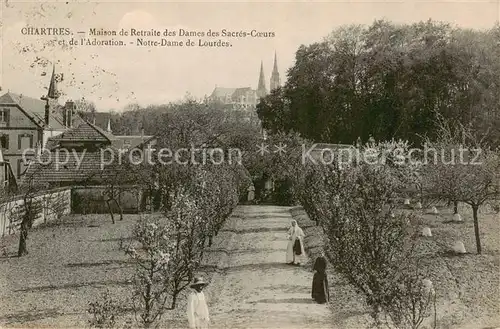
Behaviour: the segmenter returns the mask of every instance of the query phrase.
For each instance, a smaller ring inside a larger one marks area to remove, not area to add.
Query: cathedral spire
[[[274,65],[270,80],[270,89],[271,91],[279,87],[280,87],[281,83],[278,69],[277,58],[276,52],[275,51],[274,61]]]
[[[265,97],[267,93],[267,88],[266,90],[265,82],[263,66],[263,62],[261,60],[261,63],[259,79],[257,90],[257,96],[260,97]]]

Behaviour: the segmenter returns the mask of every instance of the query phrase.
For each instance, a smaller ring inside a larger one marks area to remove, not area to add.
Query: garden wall
[[[105,194],[106,190],[106,186],[78,186],[76,187],[61,187],[41,192],[34,197],[32,209],[36,215],[33,223],[33,227],[58,219],[64,215],[75,213],[85,214],[90,213],[110,213],[106,200]],[[25,212],[23,195],[13,197],[7,202],[0,204],[0,236],[10,235],[17,232]],[[147,201],[144,194],[140,188],[131,186],[126,187],[120,187],[117,199],[122,209],[123,213],[136,213],[143,210],[147,207]],[[114,203],[110,205],[114,213],[119,213],[119,210]]]
[[[106,201],[108,198],[106,195],[108,188],[105,186],[77,186],[72,188],[71,194],[72,208],[72,212],[78,214],[101,213],[109,213],[108,205]],[[131,186],[123,186],[116,189],[115,193],[118,202],[124,213],[137,213],[146,207],[146,202],[143,191],[139,187]],[[114,213],[119,213],[118,207],[111,201],[110,206]]]
[[[36,215],[32,226],[37,226],[57,219],[64,215],[71,213],[71,188],[66,187],[64,188],[58,188],[42,192],[38,194],[34,197],[32,209],[35,209]],[[21,195],[13,198],[9,201],[0,205],[0,232],[2,236],[13,234],[18,231],[23,216],[25,212],[23,196]]]

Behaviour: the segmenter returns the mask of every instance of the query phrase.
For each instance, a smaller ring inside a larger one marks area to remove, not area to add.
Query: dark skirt
[[[313,277],[312,290],[312,297],[317,303],[321,304],[325,303],[329,301],[329,292],[328,281],[326,273],[322,272],[316,272]]]
[[[295,241],[293,248],[293,250],[296,256],[297,255],[301,255],[302,251],[302,249],[301,242],[299,238],[298,237]]]

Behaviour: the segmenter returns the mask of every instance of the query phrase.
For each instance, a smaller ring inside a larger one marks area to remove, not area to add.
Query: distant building
[[[144,148],[151,147],[157,144],[156,137],[152,136],[138,135],[140,136],[114,136],[112,143],[113,146],[119,149],[125,149]]]
[[[148,145],[152,145],[157,142],[153,135],[144,135],[144,129],[139,129],[140,125],[130,130],[133,133],[129,135],[114,135],[113,131],[111,126],[112,114],[108,112],[95,112],[91,113],[89,112],[87,113],[80,113],[81,117],[86,121],[97,127],[108,134],[111,138],[113,146],[120,149],[135,148],[144,143]]]
[[[55,72],[55,66],[53,70],[49,85],[47,95],[39,99],[9,92],[6,93],[0,97],[0,148],[3,154],[4,162],[8,162],[15,179],[19,180],[24,173],[28,165],[29,160],[34,157],[37,151],[30,151],[35,149],[40,150],[44,147],[49,138],[56,136],[76,125],[82,122],[81,118],[76,114],[74,102],[68,100],[64,106],[60,105],[57,100],[59,96],[57,89],[57,80]]]
[[[270,80],[270,89],[271,91],[276,89],[280,87],[281,85],[281,81],[278,69],[277,62],[277,57],[275,52],[274,65]]]
[[[253,89],[250,87],[233,87],[229,88],[223,87],[216,87],[208,98],[209,101],[222,103],[227,110],[242,110],[254,113],[256,106],[261,98],[266,96],[268,92],[265,81],[263,63],[261,60],[261,64],[257,89]],[[280,87],[281,83],[277,63],[277,57],[275,53],[273,70],[271,74],[270,85],[270,91]]]
[[[21,182],[21,185],[33,180],[48,187],[94,184],[98,185],[103,181],[114,175],[113,171],[107,170],[102,168],[101,150],[111,147],[111,142],[109,137],[106,133],[90,123],[84,122],[77,127],[69,130],[62,134],[49,139],[47,146],[50,152],[45,151],[39,155],[39,160],[31,162]],[[68,153],[62,151],[62,149],[66,149]]]
[[[80,112],[80,116],[86,121],[91,123],[96,126],[104,130],[108,129],[107,128],[108,121],[110,121],[113,115],[109,112],[99,112],[95,111],[93,112]]]
[[[0,97],[0,146],[3,152],[4,161],[9,162],[16,179],[19,179],[27,168],[27,164],[23,160],[23,152],[28,149],[42,148],[50,137],[57,136],[82,120],[76,115],[74,115],[74,103],[69,101],[63,106],[59,105],[56,101],[46,101],[8,92]],[[32,152],[27,158],[34,156]]]
[[[105,148],[109,146],[118,149],[128,149],[153,147],[157,141],[155,136],[149,135],[144,135],[143,130],[140,135],[123,135],[117,136],[112,134],[111,125],[110,121],[108,121],[108,128],[105,130],[89,122],[84,122],[76,129],[69,130],[63,134],[50,138],[45,147],[50,150],[53,150],[57,148],[65,148],[69,149],[74,148],[81,148],[91,150]],[[94,133],[98,131],[98,135]],[[103,136],[106,140],[102,140]]]
[[[83,122],[77,127],[49,139],[46,146],[49,151],[40,155],[41,161],[34,162],[29,166],[26,176],[51,186],[85,185],[92,184],[99,185],[117,173],[114,168],[107,168],[103,162],[103,157],[110,156],[113,150],[113,158],[105,158],[106,162],[112,162],[124,154],[118,150],[135,148],[144,149],[155,144],[157,140],[152,136],[114,136],[110,131],[106,131],[89,122]],[[62,149],[68,150],[70,156],[65,152],[61,152]],[[111,152],[102,152],[107,149]],[[52,161],[48,161],[49,156]]]

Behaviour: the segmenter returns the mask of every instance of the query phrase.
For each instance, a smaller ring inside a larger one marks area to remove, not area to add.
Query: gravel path
[[[207,296],[210,300],[209,304],[211,315],[212,328],[331,328],[331,313],[326,305],[319,305],[313,302],[310,296],[313,273],[305,267],[293,266],[285,264],[285,253],[287,242],[286,230],[292,218],[288,207],[266,206],[239,206],[223,230],[232,233],[230,239],[225,241],[226,257],[219,265],[220,274],[212,278],[212,283],[207,289]]]

